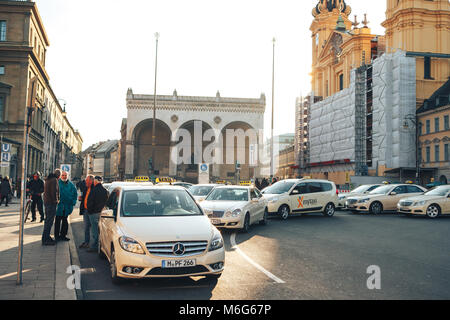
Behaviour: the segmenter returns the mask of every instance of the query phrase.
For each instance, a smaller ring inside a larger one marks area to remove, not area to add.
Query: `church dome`
[[[332,12],[336,8],[339,12],[344,14],[348,16],[351,12],[351,7],[346,4],[344,0],[320,0],[313,10],[312,13],[315,18],[317,16],[324,12]]]

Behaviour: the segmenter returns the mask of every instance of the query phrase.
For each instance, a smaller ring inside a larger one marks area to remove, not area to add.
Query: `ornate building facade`
[[[218,141],[220,135],[225,136],[228,129],[233,130],[242,130],[240,138],[244,138],[244,144],[236,143],[231,153],[236,155],[239,147],[244,149],[245,158],[240,163],[240,178],[245,180],[259,176],[259,169],[251,164],[250,157],[250,138],[245,136],[249,129],[262,133],[264,126],[264,115],[266,103],[264,93],[257,99],[229,98],[221,97],[218,91],[216,97],[198,97],[178,96],[176,89],[172,95],[156,95],[156,134],[155,159],[152,159],[152,135],[154,96],[148,95],[134,94],[130,88],[127,94],[127,108],[128,116],[121,127],[126,130],[126,141],[121,141],[121,147],[126,149],[124,153],[126,158],[120,161],[125,164],[125,179],[137,176],[150,176],[149,160],[151,159],[156,176],[168,176],[196,183],[198,178],[198,164],[203,162],[202,154],[211,141]],[[179,155],[172,157],[177,147],[178,140],[176,136],[178,129],[186,129],[190,134],[192,139],[188,157],[193,160],[190,164],[177,164]],[[235,181],[236,164],[230,164],[223,158],[223,164],[218,165],[212,164],[210,171],[210,180],[224,180]],[[202,146],[196,146],[194,140],[198,135],[203,138],[203,133],[209,129],[213,129],[214,135],[202,142]],[[225,141],[223,145],[223,156],[233,147]],[[258,137],[257,144],[263,143]]]

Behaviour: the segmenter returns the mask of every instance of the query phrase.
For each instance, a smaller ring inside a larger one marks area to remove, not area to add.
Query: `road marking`
[[[233,233],[230,238],[230,241],[233,249],[234,249],[245,259],[256,268],[277,283],[284,284],[285,282],[271,273],[255,262],[250,258],[241,250],[239,248],[236,243],[236,233]]]

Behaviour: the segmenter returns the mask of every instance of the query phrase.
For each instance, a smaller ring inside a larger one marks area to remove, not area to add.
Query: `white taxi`
[[[435,188],[427,192],[420,196],[412,197],[400,200],[397,206],[398,208],[398,212],[409,215],[425,215],[430,218],[434,219],[442,215],[450,214],[450,185],[444,185]]]
[[[381,186],[383,186],[380,184],[370,184],[366,185],[362,185],[356,188],[348,193],[344,194],[340,194],[338,197],[339,200],[338,207],[343,208],[341,207],[346,208],[346,200],[351,197],[363,196],[363,195],[367,194],[372,191]]]
[[[194,196],[194,199],[198,202],[204,201],[210,192],[217,186],[219,186],[216,184],[201,184],[197,185],[194,185],[188,189],[190,193]]]
[[[244,232],[248,232],[251,225],[257,223],[264,225],[267,223],[268,212],[267,201],[256,187],[248,186],[216,186],[211,192],[204,201],[200,202],[200,205],[216,227],[234,229],[240,229]]]
[[[106,256],[109,261],[112,281],[117,282],[122,278],[131,278],[136,279],[145,278],[203,276],[214,278],[219,278],[224,269],[225,253],[223,246],[223,239],[219,231],[215,228],[187,190],[181,187],[160,186],[156,187],[122,186],[113,190],[107,202],[107,208],[102,213],[99,220],[99,231],[98,252],[100,256]]]
[[[276,183],[268,188],[264,189],[263,194],[268,201],[269,215],[278,215],[285,221],[291,214],[304,213],[321,213],[325,216],[330,217],[334,216],[338,202],[338,197],[336,185],[332,181],[312,179],[288,179]]]

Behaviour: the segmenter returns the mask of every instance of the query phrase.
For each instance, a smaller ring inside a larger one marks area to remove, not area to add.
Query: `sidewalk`
[[[19,286],[16,283],[17,277],[18,255],[19,231],[19,214],[20,206],[17,199],[14,199],[14,203],[8,207],[0,206],[0,300],[76,300],[76,292],[67,288],[66,282],[71,275],[66,273],[67,268],[72,265],[69,247],[70,242],[58,242],[56,246],[42,246],[41,239],[44,223],[39,223],[40,217],[37,211],[37,221],[32,223],[28,220],[24,229],[23,272],[23,284]]]

